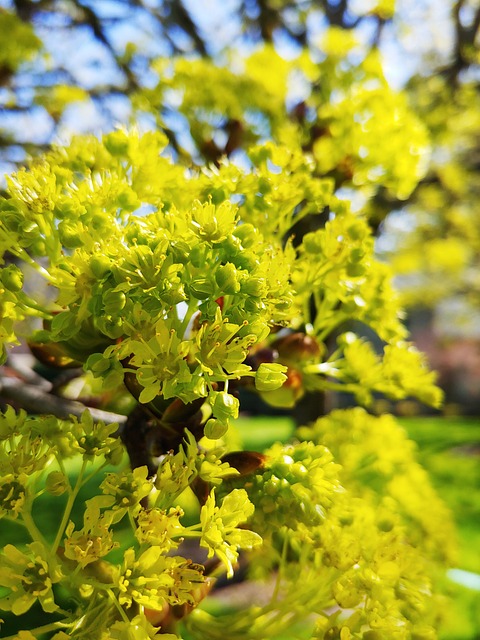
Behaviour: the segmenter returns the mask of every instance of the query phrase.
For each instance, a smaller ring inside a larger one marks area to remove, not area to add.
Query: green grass
[[[433,484],[453,513],[457,526],[459,538],[459,567],[480,574],[480,420],[456,418],[414,418],[401,421],[412,439],[417,443],[419,460],[429,473]]]
[[[237,431],[244,449],[258,451],[263,451],[275,442],[288,440],[293,435],[294,429],[294,423],[292,419],[288,417],[274,417],[264,416],[256,417],[242,417],[235,421],[235,427]]]
[[[410,436],[418,444],[418,457],[421,463],[428,471],[433,484],[442,498],[450,508],[456,523],[458,535],[458,568],[476,574],[480,574],[480,419],[458,418],[411,418],[400,420]],[[449,607],[446,623],[441,635],[441,640],[478,640],[480,636],[480,590],[466,587],[467,581],[461,575],[446,586],[450,596]]]

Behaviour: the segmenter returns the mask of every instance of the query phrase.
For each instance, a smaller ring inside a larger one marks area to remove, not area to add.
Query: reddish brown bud
[[[278,352],[280,361],[288,361],[295,363],[299,361],[317,359],[321,354],[321,350],[320,346],[314,337],[305,334],[300,332],[296,332],[276,340],[272,345]]]
[[[222,461],[228,463],[232,467],[239,471],[240,475],[244,476],[254,472],[258,469],[263,468],[266,458],[264,454],[252,451],[238,451],[225,454],[222,458]]]

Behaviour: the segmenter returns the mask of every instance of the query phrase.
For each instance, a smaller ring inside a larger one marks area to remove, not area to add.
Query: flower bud
[[[100,374],[105,372],[110,368],[112,364],[111,360],[107,358],[102,354],[98,353],[94,353],[88,357],[85,367],[86,369],[91,371],[95,374]]]
[[[304,235],[303,241],[303,245],[305,249],[308,253],[315,254],[319,254],[323,252],[322,240],[322,236],[316,232],[310,232]]]
[[[107,315],[114,315],[125,307],[126,303],[126,297],[125,293],[121,291],[110,290],[103,294],[103,300],[104,310]]]
[[[234,294],[240,291],[240,284],[238,281],[238,275],[235,267],[232,263],[228,263],[219,267],[215,273],[215,277],[217,284],[222,292],[226,294]]]
[[[167,303],[167,304],[174,305],[186,300],[186,297],[183,284],[176,284],[178,285],[172,286],[161,294],[161,299]]]
[[[205,244],[200,243],[191,248],[188,255],[189,260],[193,266],[197,268],[203,268],[206,262],[205,248]]]
[[[349,260],[353,263],[356,263],[361,261],[365,255],[365,250],[361,247],[354,247],[350,252]]]
[[[266,295],[267,289],[265,278],[251,277],[241,284],[241,289],[242,293],[250,296],[257,297],[261,297]]]
[[[274,407],[283,408],[293,408],[304,394],[303,380],[300,372],[296,369],[289,367],[287,371],[287,378],[284,384],[280,388],[264,391],[262,391],[260,395],[265,402]]]
[[[206,278],[195,278],[190,285],[189,289],[192,296],[200,300],[204,300],[210,297],[213,293],[213,288],[212,284],[210,280]]]
[[[124,186],[123,190],[117,195],[116,202],[117,206],[122,209],[128,211],[133,211],[140,206],[140,202],[138,198],[136,193],[130,188]]]
[[[90,268],[94,276],[100,279],[104,277],[111,269],[112,262],[111,259],[104,255],[100,254],[95,254],[90,260]]]
[[[231,418],[237,418],[239,409],[239,400],[232,395],[226,392],[215,392],[213,396],[212,410],[215,417],[221,421],[227,422]]]
[[[268,391],[278,389],[287,379],[286,373],[287,371],[287,367],[276,363],[261,363],[256,373],[255,380],[255,386],[258,391]]]
[[[257,234],[255,229],[253,225],[249,223],[239,225],[235,230],[234,235],[239,238],[244,248],[249,248],[253,246],[257,241]]]
[[[47,476],[46,483],[46,490],[51,494],[55,496],[59,496],[63,494],[68,489],[69,485],[67,477],[62,472],[58,471],[53,471]]]
[[[350,277],[360,277],[364,275],[366,270],[364,266],[360,263],[348,263],[346,269],[347,275]]]
[[[109,153],[114,156],[121,156],[125,155],[128,151],[129,147],[129,139],[126,133],[121,130],[117,130],[106,135],[103,139],[104,144]]]
[[[217,419],[211,418],[206,423],[204,427],[204,436],[212,440],[216,440],[222,437],[228,430],[228,424],[226,424]]]
[[[348,227],[347,232],[350,238],[354,240],[361,240],[367,236],[369,232],[367,227],[364,221],[360,220],[356,220]]]
[[[66,248],[73,249],[83,246],[83,240],[82,240],[79,226],[65,221],[59,222],[58,229],[59,237],[61,242]]]
[[[37,238],[31,243],[30,248],[33,256],[40,257],[47,256],[47,250],[45,240],[42,238]]]
[[[12,264],[7,267],[1,270],[1,282],[5,288],[9,291],[13,292],[17,292],[22,289],[24,277],[22,271],[16,265]]]

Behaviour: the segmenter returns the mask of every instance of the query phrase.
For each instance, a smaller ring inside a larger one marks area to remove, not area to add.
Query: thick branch
[[[185,6],[183,4],[181,0],[176,0],[170,3],[170,13],[172,20],[172,25],[178,25],[191,39],[195,45],[197,51],[204,57],[208,57],[207,47],[199,32],[198,26],[194,22]]]
[[[352,18],[348,11],[348,0],[340,0],[337,2],[331,2],[331,0],[321,0],[321,4],[330,25],[339,27],[345,29],[352,29],[356,27],[362,19],[360,17]]]
[[[480,27],[480,6],[476,10],[473,19],[470,25],[465,25],[462,21],[461,16],[462,10],[465,4],[465,0],[458,0],[454,6],[452,11],[455,33],[455,41],[453,51],[453,60],[443,72],[449,79],[453,87],[457,83],[459,74],[471,64],[469,49],[474,49],[476,40]]]
[[[278,12],[270,7],[269,2],[265,0],[257,0],[257,3],[259,11],[258,21],[262,38],[266,42],[272,42],[273,38],[273,32],[276,26],[278,26]]]
[[[137,80],[133,72],[128,65],[120,59],[111,42],[107,37],[104,30],[104,26],[94,10],[89,6],[85,5],[79,0],[74,0],[74,4],[82,13],[86,24],[89,25],[96,39],[104,45],[113,58],[116,64],[126,77],[128,84],[127,90],[133,90],[139,88]]]
[[[0,379],[0,399],[6,402],[12,402],[32,414],[49,415],[53,415],[61,419],[69,419],[72,415],[79,418],[87,408],[94,420],[101,421],[108,424],[117,423],[121,426],[126,422],[126,416],[85,406],[80,402],[54,396],[47,393],[43,390],[36,386],[28,384],[21,380],[16,378],[2,376]]]

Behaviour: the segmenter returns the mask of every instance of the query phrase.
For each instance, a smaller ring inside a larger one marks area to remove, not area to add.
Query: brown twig
[[[119,423],[120,428],[126,421],[126,416],[86,406],[80,402],[51,395],[40,388],[13,377],[0,376],[0,399],[6,402],[11,402],[30,413],[53,415],[61,419],[69,419],[72,415],[79,418],[85,410],[89,411],[94,420],[101,421],[107,424]]]

